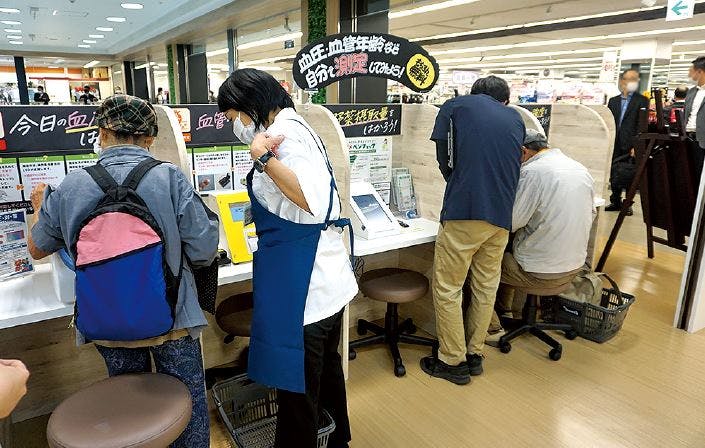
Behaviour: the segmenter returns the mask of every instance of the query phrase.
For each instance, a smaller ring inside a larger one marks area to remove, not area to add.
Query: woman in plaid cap
[[[204,448],[209,446],[209,419],[205,393],[204,373],[199,340],[202,329],[208,325],[198,302],[192,273],[184,264],[178,294],[172,330],[163,336],[139,341],[92,341],[104,359],[110,376],[152,371],[152,357],[158,372],[176,377],[188,387],[192,395],[192,418],[184,432],[172,446],[179,448]],[[161,228],[166,245],[166,259],[173,276],[178,274],[185,254],[194,266],[209,266],[216,256],[219,237],[218,218],[207,209],[189,181],[179,168],[169,163],[163,163],[148,171],[136,190]],[[35,220],[29,240],[30,252],[35,259],[41,259],[61,249],[74,247],[81,224],[105,195],[86,170],[78,170],[69,174],[55,191],[41,184],[31,194]],[[143,100],[129,95],[115,95],[108,98],[97,108],[96,117],[99,130],[100,163],[119,185],[140,162],[153,158],[149,151],[158,133],[157,118],[154,106]],[[88,343],[77,328],[77,344]]]

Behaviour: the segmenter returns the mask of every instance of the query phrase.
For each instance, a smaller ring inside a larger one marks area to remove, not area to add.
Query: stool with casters
[[[153,373],[119,375],[101,381],[72,395],[61,403],[51,415],[47,428],[47,440],[50,448],[166,448],[180,436],[190,421],[192,412],[192,399],[188,388],[176,378],[166,375]]]
[[[409,270],[394,268],[387,268],[364,272],[359,281],[361,293],[371,299],[387,303],[384,328],[362,319],[358,320],[357,327],[358,334],[363,337],[368,331],[375,335],[350,342],[349,359],[354,360],[357,355],[355,348],[381,343],[386,343],[390,349],[394,364],[394,372],[397,377],[402,377],[406,373],[398,346],[399,342],[426,346],[437,347],[437,340],[412,335],[417,331],[412,319],[407,319],[399,324],[398,304],[407,303],[423,298],[429,290],[429,283],[426,277],[419,273]]]
[[[233,342],[236,338],[249,338],[251,334],[251,325],[253,309],[253,297],[252,292],[248,292],[230,296],[222,301],[217,307],[215,314],[215,319],[218,326],[226,335],[223,340],[224,343],[229,344]],[[238,375],[246,371],[248,355],[248,347],[246,346],[234,360],[234,364],[224,366],[212,367],[206,370],[206,383],[208,388],[212,387],[219,379]]]
[[[570,283],[560,287],[540,289],[520,288],[515,289],[517,294],[524,293],[528,296],[523,310],[523,318],[520,323],[519,327],[500,338],[498,346],[501,352],[506,354],[512,350],[511,341],[526,333],[529,333],[544,342],[552,348],[549,354],[549,358],[554,361],[561,360],[563,348],[561,344],[556,340],[546,333],[546,331],[560,331],[564,332],[567,339],[572,340],[577,337],[577,333],[571,324],[564,324],[537,322],[538,303],[541,297],[545,297],[557,295],[563,292],[569,287]]]

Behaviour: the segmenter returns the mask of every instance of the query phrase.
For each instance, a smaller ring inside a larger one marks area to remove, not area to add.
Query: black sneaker
[[[422,370],[426,373],[433,377],[441,378],[458,385],[465,385],[471,382],[471,378],[467,363],[463,362],[457,366],[451,366],[432,356],[421,359],[420,364]]]
[[[606,206],[604,210],[608,212],[617,212],[621,211],[621,206],[614,204],[608,204],[610,205]]]
[[[626,216],[632,216],[634,215],[633,208],[631,207],[630,206],[626,213]]]
[[[471,376],[480,376],[483,372],[483,357],[479,355],[473,354],[467,354],[467,363],[469,368],[469,372]]]

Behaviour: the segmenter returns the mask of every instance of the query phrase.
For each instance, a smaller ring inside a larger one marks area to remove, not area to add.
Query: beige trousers
[[[521,318],[526,296],[521,296],[515,295],[515,288],[526,288],[549,289],[558,288],[571,282],[575,276],[581,269],[570,272],[558,274],[536,274],[526,272],[518,263],[511,253],[505,253],[502,262],[501,284],[498,291],[497,300],[497,305],[499,309],[512,312],[514,318]],[[497,312],[493,312],[492,319],[487,332],[494,333],[502,329],[502,328]]]
[[[442,224],[435,246],[433,292],[437,334],[439,341],[439,359],[450,365],[457,365],[466,360],[466,353],[482,354],[486,332],[491,320],[498,286],[500,281],[502,257],[510,235],[507,230],[483,221],[447,221]],[[462,290],[469,271],[471,272],[470,288],[472,293],[467,319],[467,334],[465,328],[462,307],[463,296]]]

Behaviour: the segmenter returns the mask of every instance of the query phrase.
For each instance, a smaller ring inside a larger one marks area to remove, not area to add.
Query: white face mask
[[[246,126],[241,122],[240,113],[237,117],[233,122],[233,131],[240,141],[245,144],[250,145],[254,139],[254,138],[257,133],[257,129],[254,122],[250,123],[250,125]]]
[[[637,91],[639,87],[639,82],[633,81],[634,82],[629,82],[626,84],[626,88],[628,92],[633,93]]]
[[[103,150],[102,146],[101,148],[100,138],[99,137],[94,141],[93,148],[93,152],[99,156],[100,156]]]

